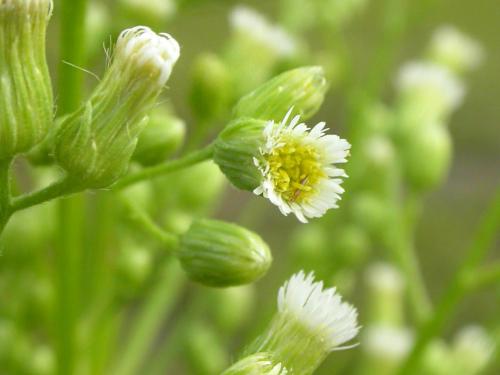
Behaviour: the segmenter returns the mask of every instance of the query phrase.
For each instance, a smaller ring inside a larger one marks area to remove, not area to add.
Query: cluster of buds
[[[46,137],[53,121],[53,97],[50,78],[47,66],[45,52],[45,38],[47,25],[52,13],[52,0],[2,0],[0,4],[0,50],[4,52],[0,57],[0,75],[1,79],[0,90],[0,160],[10,159],[18,154],[26,152],[39,143]]]
[[[174,65],[179,57],[180,49],[178,44],[169,34],[157,34],[146,27],[136,27],[122,32],[118,39],[111,64],[106,72],[104,77],[87,102],[73,114],[68,115],[60,125],[55,138],[55,155],[58,162],[66,171],[70,180],[83,188],[101,188],[109,186],[126,171],[136,146],[139,135],[148,122],[148,113],[152,108],[170,76]]]
[[[446,27],[437,31],[430,47],[428,60],[407,63],[401,70],[397,82],[397,87],[400,95],[398,112],[397,141],[400,147],[405,177],[412,188],[418,191],[424,191],[440,184],[448,172],[452,152],[451,139],[449,132],[446,126],[450,116],[462,103],[465,91],[460,75],[478,65],[482,57],[481,49],[476,42],[450,27]],[[422,164],[422,155],[426,155],[426,162]]]

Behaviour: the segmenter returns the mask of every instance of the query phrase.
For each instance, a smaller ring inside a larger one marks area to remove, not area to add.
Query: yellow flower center
[[[326,177],[320,161],[320,156],[315,147],[301,143],[291,137],[280,140],[281,146],[274,148],[271,153],[264,156],[269,166],[269,170],[276,192],[285,200],[291,202],[301,203],[305,201],[314,193],[314,189],[319,180]]]

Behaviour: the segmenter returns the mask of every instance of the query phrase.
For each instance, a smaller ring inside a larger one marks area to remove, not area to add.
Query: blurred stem
[[[418,372],[421,358],[429,342],[435,337],[441,334],[446,322],[450,320],[453,313],[457,305],[469,290],[467,281],[469,276],[477,272],[480,264],[484,259],[499,233],[500,225],[500,190],[499,190],[481,222],[471,246],[468,250],[464,261],[448,285],[439,301],[433,314],[420,329],[414,347],[398,372],[399,375],[410,375]]]
[[[10,201],[10,168],[11,160],[0,160],[0,237],[9,219],[11,214]]]
[[[469,293],[479,289],[492,285],[499,285],[500,281],[500,261],[484,266],[476,270],[472,270],[465,278],[465,283]]]
[[[166,162],[153,167],[145,168],[137,172],[124,177],[114,185],[114,189],[118,190],[134,184],[141,181],[150,179],[180,170],[213,158],[214,145],[210,144],[204,148],[190,153],[176,160]]]
[[[59,228],[57,232],[57,253],[55,259],[56,290],[57,298],[54,320],[56,332],[57,373],[63,375],[75,374],[77,353],[76,342],[77,324],[79,301],[79,263],[81,252],[84,202],[82,197],[60,200],[58,210]],[[82,97],[83,87],[83,76],[81,71],[70,66],[66,62],[79,66],[84,65],[84,60],[86,0],[60,0],[61,12],[60,23],[60,61],[58,69],[59,75],[59,98],[58,107],[61,115],[71,112],[79,106]],[[45,191],[48,197],[57,191],[57,184],[54,189]]]
[[[182,272],[174,260],[169,257],[165,261],[159,277],[152,291],[145,299],[145,304],[142,308],[132,326],[132,330],[126,339],[124,340],[125,346],[121,353],[116,367],[113,373],[117,375],[131,375],[141,373],[139,370],[151,348],[157,335],[161,332],[163,323],[173,308],[180,294],[181,289],[183,285]]]
[[[167,232],[157,224],[154,221],[147,212],[131,202],[127,198],[123,198],[122,200],[128,209],[130,214],[130,218],[146,232],[165,246],[165,250],[172,252],[177,248],[178,244],[178,236],[174,234]]]

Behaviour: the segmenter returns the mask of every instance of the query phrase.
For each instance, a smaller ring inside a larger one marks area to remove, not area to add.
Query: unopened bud
[[[405,176],[413,188],[417,190],[428,190],[433,188],[440,184],[447,175],[451,159],[452,149],[452,143],[448,129],[442,124],[429,123],[431,124],[423,124],[419,127],[412,128],[410,132],[406,136],[404,141],[401,146]]]
[[[195,221],[190,228],[181,238],[178,256],[184,269],[193,280],[209,286],[224,287],[251,283],[263,276],[269,268],[272,260],[270,251],[266,243],[256,234],[237,225],[219,221],[203,219]]]
[[[185,137],[186,127],[184,121],[174,115],[164,108],[160,107],[153,110],[149,118],[149,122],[138,138],[138,142],[132,158],[144,166],[151,166],[163,162],[180,149]]]
[[[0,75],[1,79],[0,90],[0,160],[11,158],[20,153],[26,152],[45,138],[51,126],[53,119],[53,97],[51,83],[46,61],[45,50],[45,38],[47,25],[52,12],[52,0],[3,0],[0,4],[0,49],[2,53],[0,60]]]
[[[215,119],[224,114],[228,109],[231,96],[230,79],[229,74],[225,65],[216,55],[210,54],[202,54],[196,61],[193,68],[192,77],[192,83],[190,91],[190,103],[193,111],[199,119],[207,121]]]
[[[234,109],[234,118],[245,117],[250,117],[265,120],[270,120],[281,121],[285,116],[291,107],[293,107],[292,117],[299,114],[304,121],[314,115],[320,107],[323,101],[328,86],[323,69],[317,66],[293,69],[283,73],[270,80],[245,96],[237,103]]]
[[[55,155],[58,162],[66,171],[70,179],[84,188],[103,188],[113,183],[127,170],[130,159],[135,149],[139,134],[147,124],[147,115],[155,103],[171,72],[180,52],[178,43],[168,34],[157,34],[146,27],[137,27],[123,31],[118,40],[111,65],[91,97],[79,110],[67,117],[58,130],[56,137]]]

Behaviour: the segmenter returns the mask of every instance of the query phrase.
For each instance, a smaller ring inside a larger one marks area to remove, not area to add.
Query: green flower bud
[[[280,364],[276,364],[271,353],[257,353],[246,357],[237,362],[221,374],[224,375],[285,375],[289,373],[286,368]]]
[[[328,86],[322,67],[313,66],[294,69],[283,73],[270,80],[259,87],[239,100],[234,109],[234,118],[245,117],[250,117],[265,120],[270,120],[281,121],[285,116],[291,107],[293,107],[292,117],[298,113],[304,121],[313,116],[321,106]]]
[[[404,170],[406,178],[412,187],[417,190],[429,190],[439,185],[447,175],[451,159],[452,149],[452,145],[449,132],[444,125],[431,123],[413,129],[406,135],[405,139],[401,145],[401,151],[403,160]]]
[[[196,116],[200,119],[209,121],[217,118],[224,114],[228,109],[231,96],[230,76],[224,63],[214,54],[202,54],[195,62],[192,73],[192,83],[189,97],[191,106]]]
[[[263,276],[269,268],[272,261],[271,253],[266,243],[256,234],[237,225],[213,220],[204,219],[195,221],[190,228],[181,238],[178,256],[184,269],[192,280],[214,287],[225,287],[251,283]]]
[[[184,121],[173,115],[167,110],[163,108],[157,108],[152,112],[147,125],[140,135],[138,141],[137,146],[133,155],[133,159],[137,161],[144,166],[151,166],[163,162],[180,149],[184,141],[186,128]]]
[[[55,155],[58,162],[68,173],[68,177],[81,187],[88,188],[101,188],[109,186],[119,178],[127,169],[140,133],[147,123],[147,114],[154,105],[162,89],[166,83],[179,56],[179,44],[167,34],[156,34],[147,27],[137,27],[123,31],[116,45],[113,60],[103,79],[87,102],[78,110],[64,120],[57,132],[55,142]]]
[[[213,159],[232,184],[241,189],[251,191],[260,185],[262,178],[262,174],[255,165],[254,159],[260,152],[260,148],[264,142],[264,129],[266,125],[266,121],[258,120],[247,118],[232,121],[219,135],[216,141]]]
[[[47,66],[45,52],[45,37],[47,25],[52,12],[52,0],[3,0],[0,5],[0,50],[3,51],[0,58],[0,75],[1,79],[0,90],[0,160],[11,158],[16,155],[27,151],[44,139],[48,132],[53,120],[53,97],[50,78]]]
[[[352,212],[354,220],[358,225],[369,233],[376,236],[383,232],[387,226],[388,221],[390,220],[393,213],[388,207],[386,201],[376,194],[369,192],[360,192],[352,203]]]
[[[453,362],[454,358],[448,345],[443,340],[435,339],[428,344],[423,356],[421,368],[422,373],[427,375],[444,375],[455,374],[455,367]]]

